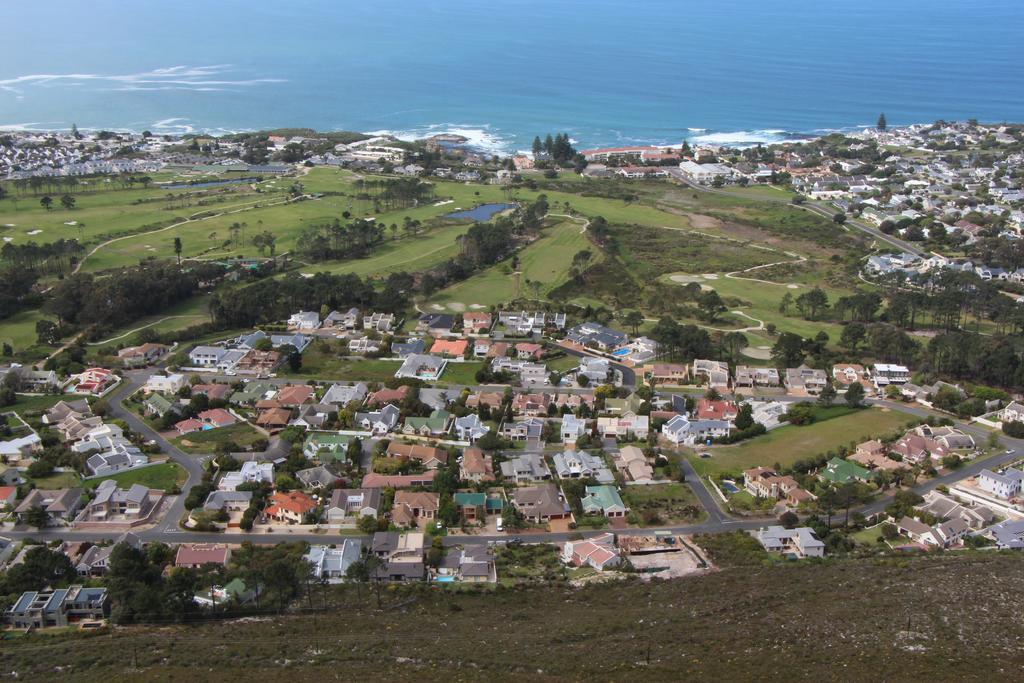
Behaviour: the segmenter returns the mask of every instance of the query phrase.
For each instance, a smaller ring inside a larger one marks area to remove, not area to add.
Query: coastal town
[[[240,134],[221,138],[104,132],[6,132],[0,140],[0,205],[5,315],[0,482],[0,558],[6,623],[13,629],[82,628],[141,620],[136,573],[144,566],[186,599],[157,599],[147,608],[166,617],[258,613],[261,605],[306,600],[310,583],[511,587],[552,582],[645,581],[708,574],[739,551],[776,564],[871,556],[987,552],[1024,549],[1024,369],[1019,348],[1024,290],[1024,127],[957,121],[888,129],[882,117],[876,127],[772,146],[573,148],[567,136],[537,137],[532,151],[494,157],[449,134],[413,142],[356,134]],[[640,242],[664,220],[694,247],[658,257]],[[89,203],[122,196],[146,223],[111,217]]]

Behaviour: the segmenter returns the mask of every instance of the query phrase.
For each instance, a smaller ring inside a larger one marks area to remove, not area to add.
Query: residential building
[[[227,604],[240,605],[248,604],[256,598],[259,588],[248,588],[243,579],[235,578],[223,586],[214,585],[208,591],[204,591],[193,596],[193,601],[203,607],[214,607]]]
[[[789,505],[795,507],[815,499],[813,495],[800,487],[798,483],[793,477],[780,475],[774,471],[763,467],[758,467],[744,471],[744,489],[755,497],[773,500],[784,500]]]
[[[622,561],[615,543],[614,534],[606,533],[587,539],[565,542],[562,547],[561,556],[562,561],[577,567],[588,566],[600,571],[617,566]]]
[[[134,484],[128,489],[119,488],[114,480],[108,479],[101,482],[96,489],[93,499],[88,502],[78,518],[78,522],[101,522],[121,524],[132,524],[145,521],[163,497],[163,491],[152,490],[140,484]]]
[[[5,618],[8,624],[17,629],[37,629],[53,627],[65,627],[84,621],[104,620],[109,614],[109,604],[106,588],[87,588],[80,585],[73,585],[67,588],[24,592],[5,613]]]
[[[418,320],[416,330],[419,332],[425,332],[434,337],[443,336],[451,333],[452,328],[454,324],[454,320],[452,316],[447,314],[431,313],[428,312],[421,315]]]
[[[538,441],[542,438],[545,421],[532,417],[527,419],[504,423],[502,426],[502,435],[507,438],[513,441]]]
[[[729,367],[727,363],[715,360],[701,359],[695,359],[692,368],[692,376],[695,378],[702,378],[709,388],[713,388],[719,390],[727,390],[729,387]]]
[[[610,483],[614,481],[614,477],[600,456],[590,454],[585,451],[567,450],[556,454],[553,458],[554,467],[558,477],[563,479],[572,478],[593,478],[602,483]]]
[[[378,436],[386,434],[393,430],[398,423],[401,412],[394,404],[386,404],[378,411],[361,413],[356,413],[354,418],[357,425],[364,430]]]
[[[177,548],[174,566],[179,567],[199,569],[207,565],[217,565],[226,566],[231,556],[231,551],[228,545],[208,543],[199,543],[195,544],[182,544]]]
[[[352,402],[357,402],[361,403],[366,397],[367,393],[367,386],[363,383],[357,383],[353,385],[343,385],[335,384],[328,388],[328,389],[320,400],[320,404],[327,404],[337,406],[345,406]]]
[[[567,331],[566,338],[571,341],[584,347],[595,348],[605,351],[610,351],[626,344],[629,339],[628,335],[595,322],[585,322]]]
[[[388,457],[410,459],[418,462],[428,469],[434,469],[444,466],[448,461],[448,452],[444,449],[418,444],[402,443],[395,441],[390,441],[386,452]]]
[[[463,330],[467,333],[478,334],[487,332],[491,328],[492,318],[491,313],[483,312],[467,312],[463,314]]]
[[[910,371],[906,366],[894,364],[874,364],[872,371],[872,379],[876,388],[876,390],[891,384],[902,385],[910,380]]]
[[[465,354],[469,344],[468,340],[462,339],[449,340],[443,339],[436,339],[432,345],[429,353],[448,358],[462,358]]]
[[[53,525],[70,522],[81,508],[83,491],[80,487],[54,490],[32,489],[22,500],[14,511],[20,521],[25,523],[28,513],[37,508],[41,509],[47,514],[47,525]]]
[[[363,317],[363,329],[367,331],[371,330],[382,333],[389,333],[395,328],[395,314],[376,312]]]
[[[162,344],[152,343],[145,343],[137,346],[127,347],[117,352],[118,356],[125,367],[133,368],[146,366],[155,362],[165,355],[169,351],[168,347]]]
[[[222,491],[234,491],[242,484],[266,482],[270,484],[274,484],[274,465],[269,462],[261,462],[245,461],[239,470],[227,472],[222,476],[217,488]]]
[[[484,424],[476,413],[470,413],[462,417],[454,419],[453,428],[455,435],[458,440],[474,443],[490,431],[490,427]]]
[[[362,550],[362,540],[349,538],[341,542],[340,547],[333,547],[325,545],[311,545],[304,558],[311,566],[311,572],[315,578],[333,583],[344,580],[350,566],[361,558]]]
[[[738,414],[738,406],[733,401],[717,400],[702,398],[697,401],[694,411],[694,416],[700,420],[709,420],[734,422]]]
[[[438,438],[442,437],[448,433],[452,416],[448,411],[435,409],[428,417],[413,416],[407,417],[401,430],[403,434]]]
[[[731,428],[731,423],[721,420],[691,420],[683,415],[676,415],[662,425],[662,435],[672,443],[678,445],[692,445],[709,440],[723,437],[728,435]]]
[[[323,327],[328,328],[338,328],[352,330],[358,327],[360,319],[360,312],[358,308],[353,307],[343,313],[333,309],[323,321]]]
[[[818,395],[828,384],[828,374],[823,370],[810,368],[804,364],[798,367],[786,369],[786,377],[785,381],[790,393],[794,395]]]
[[[465,548],[455,548],[444,557],[436,571],[438,577],[450,577],[457,582],[466,583],[493,583],[497,581],[496,569],[493,555],[489,549],[473,547]]]
[[[604,438],[634,438],[640,440],[646,440],[649,429],[649,417],[645,415],[638,415],[630,410],[621,415],[612,417],[601,416],[597,420],[597,431]]]
[[[775,387],[780,385],[780,378],[778,370],[774,368],[764,367],[756,367],[741,365],[736,367],[735,372],[734,386],[738,388],[741,387]]]
[[[456,492],[453,496],[453,502],[458,509],[461,518],[468,523],[473,523],[485,520],[486,510],[487,494],[480,492]]]
[[[946,521],[934,526],[930,526],[908,516],[904,516],[896,525],[899,532],[917,543],[944,548],[959,543],[970,530],[966,523],[959,519]]]
[[[755,533],[755,537],[762,545],[766,551],[802,558],[811,557],[823,557],[825,553],[825,545],[815,534],[812,529],[805,527],[786,529],[781,526],[775,525],[760,529]]]
[[[385,475],[371,472],[365,475],[362,480],[362,488],[394,488],[431,487],[437,470],[430,470],[424,473],[405,475]]]
[[[836,457],[833,457],[818,474],[819,478],[837,484],[843,484],[855,481],[866,482],[870,477],[870,472],[856,463]]]
[[[286,323],[290,329],[305,330],[313,330],[318,329],[321,325],[319,314],[314,311],[300,311],[291,315]]]
[[[317,511],[317,502],[309,495],[299,491],[291,491],[286,493],[282,492],[275,492],[269,499],[269,504],[264,513],[267,518],[280,522],[291,524],[304,523],[306,516]]]
[[[579,437],[584,435],[587,431],[587,420],[575,417],[572,413],[563,415],[560,426],[560,436],[563,443],[570,444],[574,444]]]
[[[550,479],[551,475],[541,455],[536,453],[525,453],[515,455],[500,463],[500,470],[503,477],[511,480],[517,484]]]
[[[576,370],[577,378],[584,376],[588,379],[590,384],[604,384],[608,382],[611,375],[611,365],[608,359],[589,356],[584,356],[579,359],[579,364]]]
[[[1004,470],[1000,473],[984,468],[978,475],[976,479],[977,486],[982,490],[1004,500],[1008,500],[1020,496],[1024,479],[1024,471],[1012,467]]]
[[[571,516],[570,508],[557,486],[551,483],[516,489],[512,494],[512,503],[525,518],[534,523],[545,523],[553,519],[564,519]]]
[[[405,358],[399,369],[395,374],[395,378],[407,378],[420,379],[426,381],[435,381],[439,379],[443,372],[447,363],[444,359],[429,355],[414,354]]]
[[[635,446],[629,445],[620,449],[613,459],[615,465],[628,481],[647,483],[654,479],[654,472],[642,450]]]
[[[685,364],[677,363],[657,363],[644,367],[644,374],[656,384],[682,385],[688,382],[690,374],[690,366]]]
[[[360,518],[365,517],[378,518],[381,507],[381,488],[360,488],[358,489],[336,489],[331,492],[331,497],[326,509],[327,523],[354,526]]]
[[[156,374],[149,377],[143,387],[144,393],[158,392],[166,394],[175,394],[187,383],[184,375],[180,373],[174,373],[168,375]]]
[[[601,514],[606,517],[611,518],[624,517],[628,511],[615,486],[609,485],[600,485],[598,486],[586,486],[585,495],[581,498],[581,502],[584,514]]]

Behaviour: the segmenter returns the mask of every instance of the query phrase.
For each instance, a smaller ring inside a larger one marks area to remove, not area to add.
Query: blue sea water
[[[406,136],[448,131],[462,132],[481,146],[504,150],[527,148],[534,134],[566,130],[581,146],[677,142],[684,137],[715,142],[774,140],[832,129],[872,124],[882,110],[894,125],[945,119],[1024,120],[1024,4],[1018,0],[858,0],[852,3],[817,0],[359,0],[180,0],[176,2],[105,0],[0,3],[0,25],[5,27],[0,70],[0,126],[39,128],[120,128],[166,132],[247,130],[283,126],[394,132]]]

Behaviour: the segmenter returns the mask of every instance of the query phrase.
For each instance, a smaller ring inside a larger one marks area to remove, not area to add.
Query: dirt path
[[[563,217],[571,220],[576,221],[582,222],[580,233],[584,234],[589,226],[591,221],[585,218],[566,214],[562,214],[548,213],[545,217],[553,216],[554,217]]]
[[[100,341],[94,342],[89,342],[87,346],[98,346],[110,343],[122,339],[140,331],[169,320],[183,318],[203,317],[197,314],[183,315],[167,316],[155,321],[131,330],[115,337]]]

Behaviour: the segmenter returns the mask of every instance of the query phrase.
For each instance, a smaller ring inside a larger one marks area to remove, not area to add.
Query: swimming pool
[[[722,481],[722,488],[726,490],[729,494],[738,493],[740,489],[732,482],[728,481]]]
[[[632,352],[629,348],[620,348],[613,351],[612,355],[616,357],[620,357],[628,355]]]
[[[435,578],[435,582],[444,583],[451,583],[455,582],[455,576],[439,576]]]

